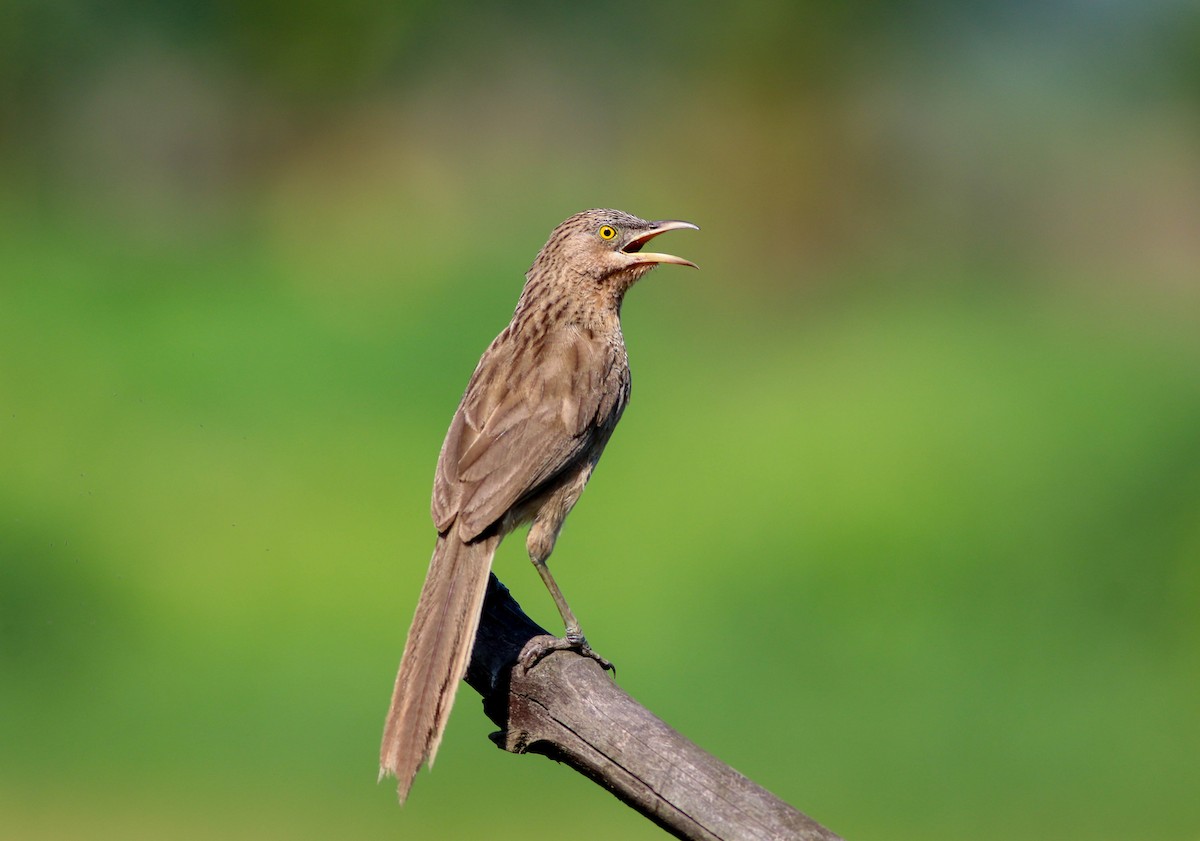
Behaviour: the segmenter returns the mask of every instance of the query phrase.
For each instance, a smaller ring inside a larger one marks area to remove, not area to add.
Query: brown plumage
[[[580,648],[587,642],[545,564],[565,519],[582,492],[629,398],[630,376],[619,316],[624,293],[658,263],[695,264],[673,255],[641,251],[649,240],[666,231],[697,226],[681,221],[649,222],[616,210],[590,210],[572,216],[555,229],[533,263],[512,320],[484,352],[451,423],[437,464],[431,510],[439,535],[404,650],[383,737],[380,774],[395,774],[402,803],[422,762],[433,761],[473,644],[493,555],[502,537],[523,523],[530,523],[527,545],[530,557],[553,597],[566,627],[566,640]]]

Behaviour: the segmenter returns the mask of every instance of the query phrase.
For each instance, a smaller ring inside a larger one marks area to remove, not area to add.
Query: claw
[[[616,673],[615,666],[608,660],[595,652],[588,644],[584,636],[577,632],[560,639],[551,635],[542,635],[531,638],[525,645],[517,658],[516,669],[519,675],[523,676],[547,655],[555,651],[572,650],[597,662],[604,670]]]

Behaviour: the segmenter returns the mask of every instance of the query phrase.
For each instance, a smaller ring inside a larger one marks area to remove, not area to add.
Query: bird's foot
[[[594,651],[581,633],[568,631],[565,637],[561,638],[550,635],[542,635],[531,638],[524,646],[518,657],[516,667],[522,675],[528,671],[550,653],[561,650],[572,650],[597,662],[604,670],[616,673],[615,667],[611,662]]]

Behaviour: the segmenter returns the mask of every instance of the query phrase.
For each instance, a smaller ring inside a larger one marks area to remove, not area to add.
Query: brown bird
[[[530,269],[512,320],[484,352],[451,423],[440,454],[433,487],[432,516],[439,534],[403,653],[382,741],[380,778],[389,773],[397,776],[399,800],[404,803],[421,763],[432,764],[473,645],[493,556],[501,539],[518,526],[530,522],[526,548],[566,624],[565,644],[591,652],[546,563],[567,515],[578,500],[625,407],[630,391],[630,372],[619,319],[624,293],[660,262],[696,266],[681,257],[641,250],[651,239],[667,231],[698,226],[682,221],[646,221],[621,211],[597,209],[576,214],[555,228]]]

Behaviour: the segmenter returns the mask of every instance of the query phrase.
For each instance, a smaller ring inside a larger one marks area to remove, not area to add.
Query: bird
[[[432,765],[474,642],[494,553],[503,536],[528,523],[527,551],[565,623],[564,645],[592,654],[578,622],[546,565],[566,517],[578,500],[630,398],[630,370],[619,317],[624,296],[639,279],[660,263],[697,267],[691,260],[643,248],[654,238],[669,231],[700,228],[682,220],[648,221],[616,209],[592,209],[572,215],[555,228],[529,268],[513,317],[483,353],[450,424],[437,462],[430,509],[438,536],[404,648],[385,725],[380,755],[380,777],[395,775],[400,803],[404,803],[422,763]]]

